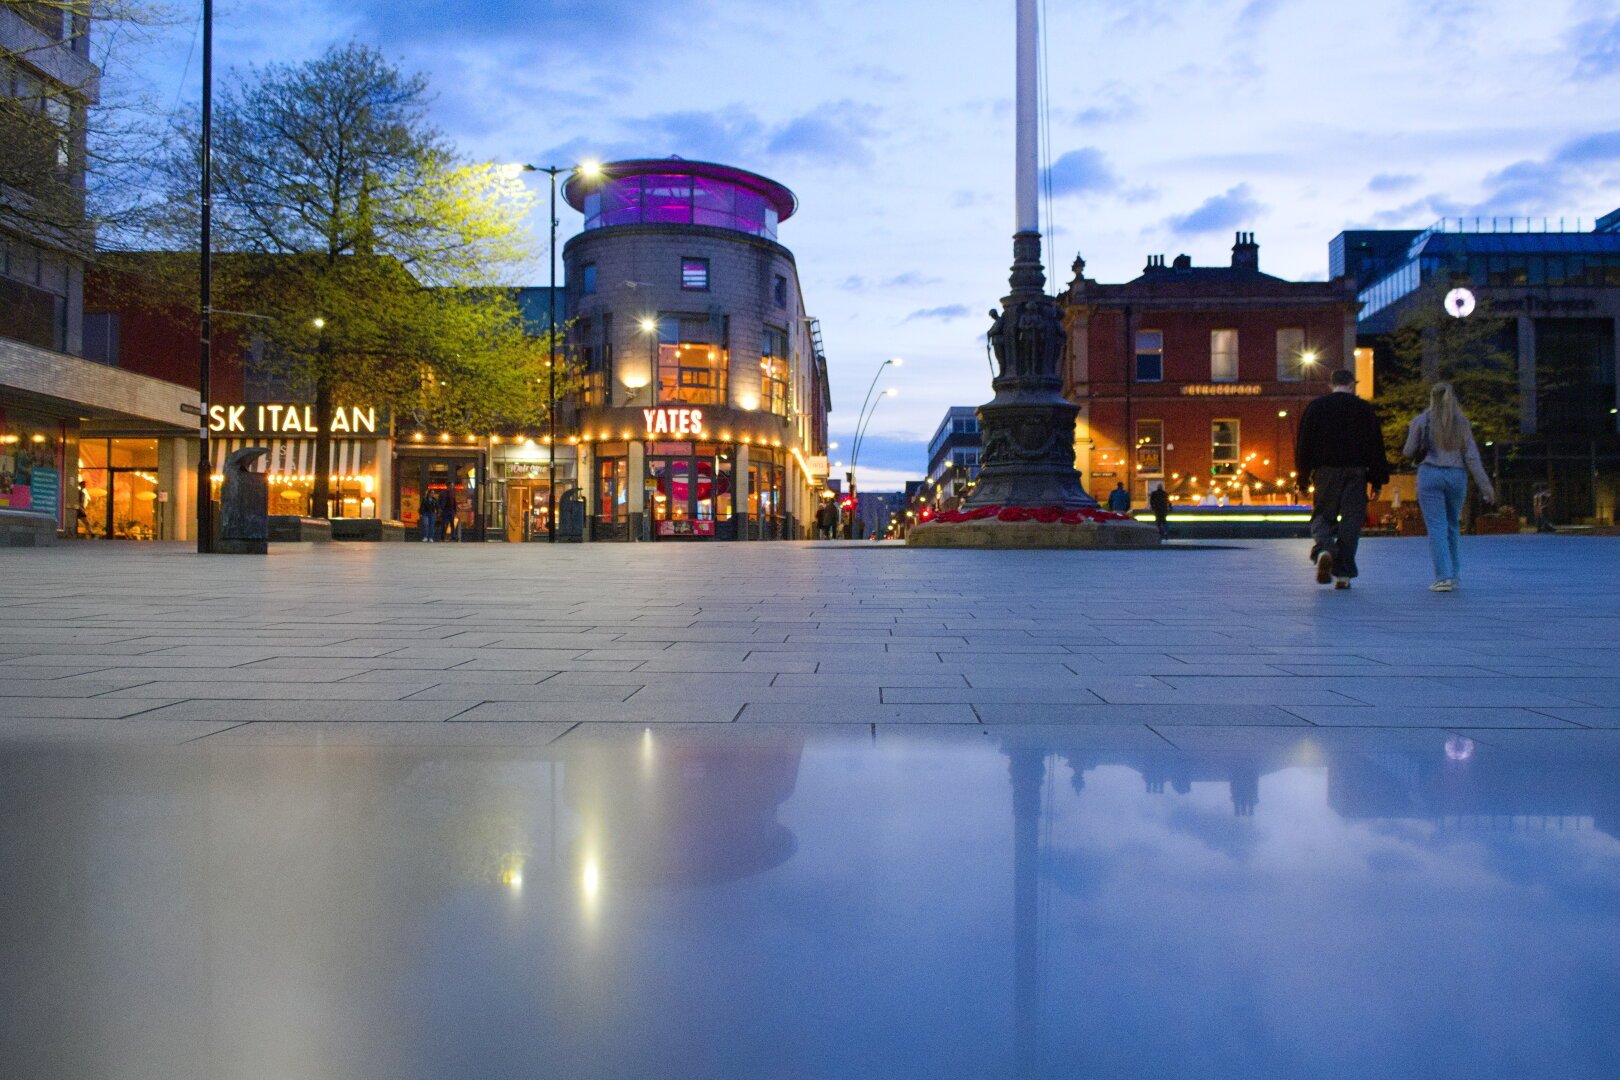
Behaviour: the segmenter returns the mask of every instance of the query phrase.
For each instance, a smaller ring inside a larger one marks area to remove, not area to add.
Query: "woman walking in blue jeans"
[[[1405,456],[1418,461],[1418,499],[1427,530],[1435,576],[1431,591],[1452,591],[1459,583],[1460,568],[1459,533],[1468,476],[1472,475],[1486,504],[1495,502],[1495,492],[1485,471],[1469,424],[1449,383],[1437,383],[1431,390],[1430,407],[1411,422],[1403,452]]]

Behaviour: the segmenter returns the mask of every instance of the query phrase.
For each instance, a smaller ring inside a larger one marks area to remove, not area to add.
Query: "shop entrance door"
[[[655,539],[692,538],[714,538],[718,504],[722,499],[729,506],[729,481],[718,470],[716,448],[710,445],[654,443],[647,461],[649,509]]]
[[[482,525],[478,512],[479,467],[477,458],[430,459],[426,458],[399,458],[396,470],[399,506],[399,519],[421,539],[424,525],[424,505],[434,507],[433,517],[438,541],[473,541],[482,539]],[[441,509],[446,491],[450,494],[454,512],[448,515]]]

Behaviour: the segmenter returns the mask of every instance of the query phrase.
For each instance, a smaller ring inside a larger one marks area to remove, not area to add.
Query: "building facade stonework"
[[[1066,331],[1065,393],[1083,409],[1076,430],[1076,462],[1088,490],[1101,499],[1122,482],[1136,507],[1144,505],[1151,490],[1162,484],[1178,502],[1291,502],[1294,485],[1293,447],[1299,415],[1311,399],[1327,391],[1327,378],[1336,368],[1355,368],[1355,295],[1348,281],[1292,282],[1261,272],[1253,234],[1239,233],[1229,267],[1196,267],[1185,254],[1169,263],[1154,255],[1138,278],[1124,284],[1104,284],[1084,277],[1084,262],[1076,259],[1074,279],[1061,297]]]

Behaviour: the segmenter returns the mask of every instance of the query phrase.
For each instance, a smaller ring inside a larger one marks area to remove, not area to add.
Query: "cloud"
[[[1253,197],[1249,184],[1239,184],[1220,195],[1212,196],[1189,214],[1172,216],[1164,222],[1172,231],[1182,234],[1195,234],[1225,231],[1249,223],[1266,208]]]
[[[1109,84],[1097,92],[1098,103],[1082,108],[1071,110],[1054,110],[1054,119],[1077,126],[1096,126],[1118,122],[1135,117],[1140,111],[1140,105],[1117,84]]]
[[[1409,189],[1418,182],[1419,177],[1409,174],[1396,174],[1382,173],[1372,177],[1367,184],[1367,191],[1382,194],[1399,192]]]
[[[1242,33],[1249,34],[1259,31],[1275,14],[1280,6],[1280,0],[1249,0],[1236,18],[1236,29]]]
[[[846,100],[825,103],[777,128],[766,145],[767,154],[781,158],[808,157],[824,164],[862,166],[870,166],[876,157],[869,145],[875,134],[872,122],[878,111],[875,107]]]
[[[948,321],[967,317],[972,313],[967,305],[958,303],[914,311],[902,321],[909,322],[915,320],[935,320]]]
[[[1567,141],[1542,160],[1523,159],[1486,176],[1484,183],[1489,195],[1466,212],[1481,215],[1522,215],[1537,216],[1557,213],[1563,206],[1581,201],[1591,189],[1602,181],[1620,159],[1620,130],[1589,134]]]
[[[1093,146],[1064,153],[1048,168],[1045,179],[1054,196],[1110,192],[1118,188],[1120,181],[1106,161],[1102,152]]]
[[[1464,211],[1464,207],[1439,193],[1433,193],[1397,207],[1375,213],[1365,225],[1370,228],[1425,228],[1441,217],[1460,216]]]
[[[938,277],[925,275],[917,271],[906,271],[879,282],[870,280],[858,275],[847,276],[840,285],[842,289],[850,291],[866,291],[872,289],[899,289],[925,287],[939,284],[945,279]]]
[[[733,106],[713,111],[689,110],[658,114],[625,122],[624,128],[646,147],[640,156],[662,156],[666,151],[688,158],[726,162],[747,159],[764,135],[765,126],[755,114],[740,106]]]
[[[874,156],[869,144],[877,135],[870,122],[879,110],[846,100],[821,104],[804,113],[773,125],[747,106],[734,104],[711,110],[682,110],[621,119],[609,139],[576,138],[546,151],[547,160],[615,159],[674,155],[693,160],[707,160],[748,167],[754,163],[812,160],[834,166],[867,166]]]
[[[1599,13],[1574,25],[1565,35],[1569,50],[1577,57],[1573,76],[1579,80],[1595,80],[1620,73],[1620,15]],[[1588,8],[1597,11],[1597,4],[1587,4]]]

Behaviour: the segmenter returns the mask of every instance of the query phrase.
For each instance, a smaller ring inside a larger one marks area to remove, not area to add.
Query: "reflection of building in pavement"
[[[566,800],[580,818],[574,851],[588,880],[641,884],[687,885],[737,880],[778,866],[792,856],[798,844],[792,832],[776,820],[777,809],[793,794],[803,747],[800,735],[757,743],[655,740],[649,731],[633,753],[620,742],[590,747],[567,758],[563,788]]]
[[[1611,781],[1613,763],[1600,759],[1548,770],[1500,752],[1478,755],[1470,739],[1437,737],[1433,754],[1315,750],[1308,758],[1293,749],[1267,753],[1205,753],[1065,754],[1076,793],[1084,788],[1084,772],[1102,765],[1124,764],[1141,774],[1147,794],[1189,794],[1194,783],[1228,783],[1235,816],[1253,816],[1258,805],[1260,777],[1285,768],[1307,765],[1327,767],[1328,805],[1343,818],[1418,818],[1460,828],[1520,829],[1592,827],[1620,837],[1620,792]]]

